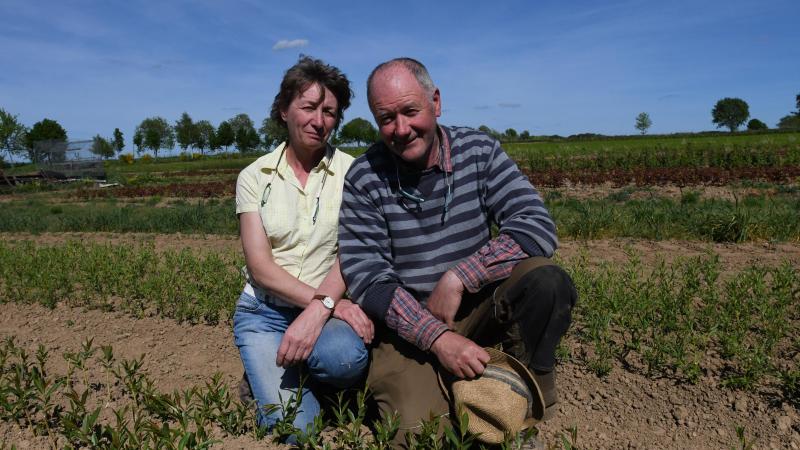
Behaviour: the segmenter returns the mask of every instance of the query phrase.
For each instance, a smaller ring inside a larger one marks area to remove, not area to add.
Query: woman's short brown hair
[[[326,64],[322,61],[302,54],[297,63],[286,71],[280,86],[279,92],[275,97],[271,109],[270,118],[285,129],[287,126],[280,113],[286,110],[294,98],[302,93],[313,84],[317,84],[330,90],[337,99],[337,114],[335,128],[339,126],[342,119],[344,110],[350,106],[350,100],[353,94],[350,88],[350,83],[346,76],[336,67]],[[323,99],[325,94],[322,88]]]

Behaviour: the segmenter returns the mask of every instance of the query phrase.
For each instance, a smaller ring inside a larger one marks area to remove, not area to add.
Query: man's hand
[[[369,345],[374,337],[374,324],[358,305],[347,299],[341,299],[337,304],[333,313],[333,316],[348,323],[365,344]]]
[[[427,307],[434,316],[446,324],[451,330],[454,329],[454,318],[461,302],[464,290],[464,286],[460,279],[452,271],[448,270],[442,276],[434,288],[427,302]]]
[[[276,363],[278,366],[286,368],[295,364],[306,360],[309,356],[320,334],[323,327],[330,315],[330,311],[324,307],[320,301],[312,301],[294,321],[290,325],[285,332],[277,353]]]
[[[473,378],[483,373],[484,370],[490,359],[489,354],[481,347],[469,339],[451,331],[446,331],[435,340],[430,349],[437,357],[442,366],[458,378]]]

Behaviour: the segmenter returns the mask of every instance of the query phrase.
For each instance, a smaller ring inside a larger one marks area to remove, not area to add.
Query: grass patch
[[[56,205],[40,200],[34,199],[4,203],[0,217],[0,230],[8,232],[118,232],[193,233],[225,234],[230,235],[238,233],[238,224],[233,200],[219,201],[213,199],[194,202],[173,202],[163,207],[154,207],[158,202],[152,196],[149,202],[146,197],[141,203],[120,204],[115,199],[93,201],[86,203],[60,203]]]
[[[716,199],[701,199],[690,190],[679,199],[653,196],[643,199],[630,199],[630,190],[604,199],[577,199],[554,193],[548,196],[547,205],[557,225],[559,236],[586,239],[628,237],[650,239],[685,239],[718,242],[740,242],[756,240],[783,241],[800,241],[800,199],[797,194],[749,196],[739,201]],[[0,217],[0,232],[113,232],[198,233],[234,235],[239,232],[233,199],[211,199],[192,202],[178,200],[162,204],[160,196],[150,196],[139,201],[120,203],[113,198],[91,200],[85,203],[47,202],[39,198],[4,203]]]
[[[753,240],[788,241],[800,241],[800,200],[794,196],[753,196],[741,201],[734,201],[718,199],[701,199],[692,192],[687,192],[678,200],[665,197],[654,197],[632,200],[623,194],[604,199],[579,200],[574,198],[552,198],[547,205],[557,225],[560,236],[587,239],[630,237],[659,240],[666,239],[682,239],[705,240],[715,242],[741,242]]]

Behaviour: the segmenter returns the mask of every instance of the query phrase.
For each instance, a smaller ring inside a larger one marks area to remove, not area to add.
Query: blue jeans
[[[237,303],[233,319],[234,340],[237,346],[259,410],[258,417],[259,425],[271,427],[283,417],[283,410],[279,409],[270,414],[265,413],[263,406],[284,404],[297,393],[300,383],[301,372],[309,376],[302,390],[302,398],[299,410],[294,420],[294,426],[305,432],[307,427],[320,412],[320,404],[313,392],[315,383],[323,383],[341,389],[351,387],[363,377],[368,363],[368,353],[362,340],[346,322],[332,318],[325,324],[304,367],[295,366],[285,369],[276,365],[277,352],[285,331],[294,319],[302,312],[301,308],[280,306],[264,302],[247,293],[242,293]]]

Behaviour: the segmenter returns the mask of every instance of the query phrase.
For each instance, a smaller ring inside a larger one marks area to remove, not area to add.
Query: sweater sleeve
[[[500,234],[509,234],[527,255],[551,257],[558,245],[555,225],[538,192],[500,146],[499,142],[495,141],[484,170],[483,202],[493,222],[498,224]]]
[[[374,173],[365,159],[357,159],[345,177],[339,221],[339,246],[341,270],[351,296],[371,318],[384,322],[387,311],[397,288],[403,284],[393,269],[389,235],[386,220],[381,210],[379,198],[371,196],[369,192],[375,192],[381,181]]]

